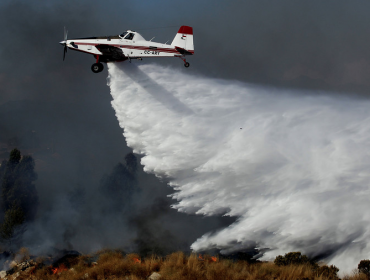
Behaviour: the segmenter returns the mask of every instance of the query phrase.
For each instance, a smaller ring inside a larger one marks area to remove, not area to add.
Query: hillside
[[[136,280],[143,279],[160,280],[174,279],[179,280],[200,279],[205,280],[246,279],[250,280],[291,279],[312,280],[339,279],[332,267],[322,265],[315,269],[308,265],[298,265],[278,266],[271,262],[250,262],[243,260],[233,260],[212,256],[192,254],[188,256],[181,252],[174,253],[162,258],[154,256],[142,259],[136,254],[124,254],[123,252],[106,250],[90,255],[67,254],[57,260],[48,258],[32,258],[27,254],[27,250],[23,249],[20,253],[16,255],[14,260],[6,263],[10,265],[8,272],[2,271],[0,275],[3,279],[11,280],[16,279],[66,279],[70,280],[79,279],[125,279]],[[366,275],[354,270],[351,275],[343,276],[345,280],[367,279]]]

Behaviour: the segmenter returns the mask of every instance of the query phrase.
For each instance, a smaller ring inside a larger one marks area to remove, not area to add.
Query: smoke
[[[360,260],[368,257],[370,234],[370,216],[368,212],[370,168],[370,124],[368,114],[370,102],[366,100],[333,97],[328,94],[277,90],[234,81],[218,80],[191,75],[158,65],[127,64],[109,64],[109,84],[113,99],[112,104],[128,145],[143,156],[141,162],[145,171],[168,179],[175,191],[171,197],[177,201],[172,207],[182,212],[207,216],[220,215],[239,217],[233,224],[221,230],[203,235],[192,244],[191,249],[196,250],[219,248],[225,253],[256,247],[265,252],[262,259],[273,259],[276,255],[296,251],[323,259],[338,266],[345,272],[355,268]]]

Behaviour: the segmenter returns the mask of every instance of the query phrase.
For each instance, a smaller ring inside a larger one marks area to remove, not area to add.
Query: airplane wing
[[[110,45],[100,44],[95,46],[97,47],[96,48],[107,58],[111,61],[117,61],[126,60],[127,58],[123,53],[121,49]]]

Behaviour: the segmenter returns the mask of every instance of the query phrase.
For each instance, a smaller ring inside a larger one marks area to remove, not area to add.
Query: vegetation
[[[15,206],[6,211],[3,223],[0,226],[0,234],[1,240],[5,240],[11,242],[11,241],[15,235],[15,229],[19,226],[24,222],[24,213],[19,207]]]
[[[280,256],[282,255],[277,256],[274,261],[275,265],[279,266],[296,265],[311,265],[312,263],[309,258],[305,255],[303,255],[299,252],[292,252],[285,254],[285,256]]]
[[[358,265],[358,270],[362,273],[367,276],[368,279],[370,279],[370,260],[361,260],[361,261]]]
[[[135,174],[137,170],[137,159],[135,155],[131,152],[126,155],[125,158],[126,165],[128,169],[131,174]]]
[[[339,279],[337,275],[339,269],[333,265],[329,266],[326,265],[320,266],[315,262],[314,261],[309,259],[306,255],[302,255],[301,252],[292,252],[288,253],[283,256],[280,255],[275,258],[274,263],[275,265],[280,266],[305,266],[311,269],[313,273],[322,277],[325,277],[325,279],[335,280]]]
[[[102,211],[109,212],[119,212],[124,211],[132,207],[131,204],[132,198],[134,194],[137,190],[136,174],[137,168],[137,159],[133,153],[130,153],[125,156],[125,164],[120,163],[115,166],[112,172],[108,175],[104,175],[100,183],[100,190],[102,197],[106,198],[109,203],[109,207],[105,207],[107,208]]]
[[[9,160],[3,161],[0,167],[1,204],[3,210],[5,214],[4,219],[0,227],[0,236],[2,241],[11,243],[15,237],[16,232],[18,236],[24,231],[19,228],[25,221],[30,221],[34,219],[37,211],[38,201],[38,197],[34,183],[37,178],[37,175],[34,170],[35,166],[35,162],[31,156],[21,156],[20,150],[14,149],[10,152]]]
[[[48,266],[42,263],[42,258],[35,262],[29,259],[28,252],[23,249],[27,254],[22,253],[22,260],[27,262],[27,264],[21,264],[16,267],[23,267],[23,271],[20,269],[12,269],[10,274],[17,275],[17,279],[38,279],[42,280],[51,279],[68,279],[72,280],[76,279],[130,279],[134,280],[147,279],[155,272],[163,280],[173,279],[180,280],[195,280],[199,279],[204,280],[234,280],[274,279],[279,280],[325,280],[338,279],[337,276],[338,269],[333,269],[333,266],[317,266],[318,269],[312,269],[312,262],[299,263],[283,265],[277,265],[271,262],[260,262],[250,263],[244,260],[240,261],[225,259],[213,256],[204,256],[193,254],[187,256],[181,252],[171,254],[164,258],[153,256],[143,259],[135,254],[125,254],[120,251],[115,251],[105,250],[89,256],[78,256],[65,262],[58,262],[58,266],[54,265]],[[348,275],[343,278],[345,280],[354,280],[367,279],[367,276],[361,271],[355,271],[352,275]],[[291,254],[287,256],[289,258],[294,255]],[[12,279],[11,276],[7,279]]]
[[[274,262],[259,262],[247,260],[238,257],[234,259],[228,259],[217,256],[186,255],[181,252],[173,253],[165,257],[151,256],[143,258],[136,254],[125,254],[120,251],[105,250],[92,255],[81,256],[77,255],[65,256],[61,259],[52,261],[51,257],[33,259],[26,248],[22,248],[12,261],[8,260],[6,264],[9,268],[7,279],[101,279],[130,279],[134,280],[147,279],[157,273],[156,277],[150,279],[203,280],[225,280],[257,279],[328,280],[338,280],[339,269],[335,266],[320,265],[299,252],[291,252],[281,256],[277,256]],[[34,220],[37,211],[38,197],[34,183],[38,175],[34,172],[35,162],[31,156],[22,156],[19,150],[15,149],[10,152],[9,159],[1,163],[0,170],[1,204],[3,212],[3,220],[0,226],[0,238],[3,243],[14,244],[25,230],[24,223]],[[109,207],[103,208],[103,211],[118,213],[124,211],[130,207],[130,202],[137,191],[137,158],[131,153],[125,157],[125,163],[117,165],[111,173],[103,178],[100,185],[101,197],[109,202]],[[357,270],[350,275],[345,276],[343,280],[362,280],[370,279],[370,260],[362,260],[359,264]],[[84,196],[83,191],[78,190],[71,196],[80,198]],[[72,204],[80,205],[78,201]],[[155,243],[150,238],[151,244]]]

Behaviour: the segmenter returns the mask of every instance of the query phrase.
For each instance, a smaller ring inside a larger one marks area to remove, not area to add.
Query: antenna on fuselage
[[[155,37],[153,37],[153,38],[148,41],[152,41]]]

